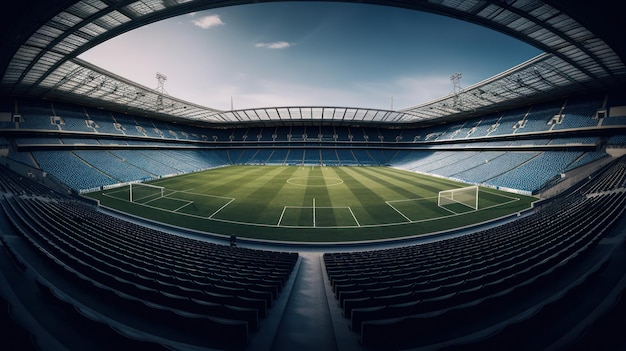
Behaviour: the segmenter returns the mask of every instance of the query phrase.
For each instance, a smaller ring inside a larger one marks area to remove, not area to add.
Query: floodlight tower
[[[158,72],[156,74],[156,78],[158,82],[157,89],[158,92],[163,93],[165,92],[164,85],[164,84],[167,79],[167,78],[165,75]]]
[[[158,72],[156,74],[157,83],[157,87],[156,89],[158,93],[157,98],[156,105],[156,109],[158,110],[162,110],[163,108],[163,94],[167,94],[167,92],[164,87],[165,82],[168,78],[163,74],[162,74]]]
[[[460,106],[462,103],[460,98],[460,94],[462,91],[461,84],[460,86],[460,81],[462,77],[462,73],[459,73],[461,72],[453,74],[450,78],[450,79],[453,83],[453,96],[454,106]]]

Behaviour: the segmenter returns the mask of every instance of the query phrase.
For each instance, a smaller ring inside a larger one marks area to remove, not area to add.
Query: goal
[[[438,195],[438,207],[444,207],[451,204],[460,204],[471,208],[478,211],[478,186],[470,186],[466,187],[448,190],[440,191]]]
[[[129,202],[136,202],[149,199],[152,200],[164,197],[164,187],[146,184],[140,183],[131,183],[129,193]]]

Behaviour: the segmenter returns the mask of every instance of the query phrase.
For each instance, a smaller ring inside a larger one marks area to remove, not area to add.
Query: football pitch
[[[100,201],[101,205],[160,222],[207,232],[270,240],[320,242],[354,241],[384,239],[430,233],[483,222],[529,208],[536,198],[485,188],[478,189],[478,210],[460,203],[438,206],[438,191],[465,187],[467,184],[386,167],[264,166],[230,166],[151,181],[143,185],[124,186],[92,193],[87,195]]]

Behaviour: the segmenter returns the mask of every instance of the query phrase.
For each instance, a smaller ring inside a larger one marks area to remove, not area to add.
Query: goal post
[[[439,192],[438,197],[438,207],[444,207],[451,204],[461,204],[471,208],[478,211],[478,186],[468,186],[470,187],[465,187],[441,191]]]
[[[129,202],[135,202],[147,199],[151,199],[151,200],[164,197],[164,187],[147,184],[139,183],[131,183],[129,190]]]

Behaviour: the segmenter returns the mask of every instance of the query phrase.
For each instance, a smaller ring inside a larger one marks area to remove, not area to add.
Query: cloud
[[[195,19],[191,22],[195,25],[203,29],[207,29],[213,27],[223,25],[225,24],[221,19],[219,15],[215,14],[211,15],[209,15],[201,17],[202,18]]]
[[[276,49],[283,49],[291,47],[294,44],[284,41],[276,41],[278,42],[266,43],[257,43],[256,42],[255,47],[259,48]]]

